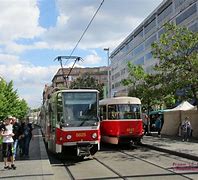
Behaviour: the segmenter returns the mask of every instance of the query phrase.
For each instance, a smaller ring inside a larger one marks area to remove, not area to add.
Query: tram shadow
[[[128,150],[134,150],[138,148],[137,146],[130,143],[126,143],[112,144],[102,142],[101,144],[101,148],[100,151],[113,151]]]
[[[77,156],[72,153],[64,153],[58,154],[48,151],[48,153],[47,151],[48,155],[50,163],[51,164],[55,164],[59,163],[66,164],[64,163],[69,164],[67,163],[71,164],[69,163],[73,164],[80,163],[80,162],[92,160],[94,158],[91,156],[85,157],[81,156]]]

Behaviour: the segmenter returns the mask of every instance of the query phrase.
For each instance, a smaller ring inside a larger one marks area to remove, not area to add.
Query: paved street
[[[181,179],[198,179],[198,168],[189,168],[189,166],[197,166],[197,162],[165,153],[144,148],[139,148],[131,150],[127,150],[126,148],[118,148],[114,146],[109,147],[105,147],[92,158],[88,158],[84,161],[68,160],[61,161],[52,156],[50,158],[51,165],[54,173],[55,179],[60,179],[64,178],[73,180],[76,179],[80,180],[103,179],[154,179],[158,180],[159,178],[164,179],[174,179],[172,180]],[[185,166],[186,168],[182,167]]]
[[[53,154],[49,153],[49,159],[46,151],[41,133],[39,128],[34,129],[34,138],[31,142],[30,151],[30,159],[18,158],[16,159],[17,170],[3,170],[3,162],[0,163],[0,179],[11,179],[15,180],[28,179],[26,180],[45,179],[49,180],[52,179],[60,180],[65,179],[71,180],[78,179],[84,180],[95,179],[160,179],[158,178],[166,179],[198,179],[198,161],[190,159],[186,159],[184,155],[188,158],[191,155],[196,158],[198,157],[197,150],[198,143],[196,141],[190,142],[181,142],[181,140],[177,138],[160,138],[152,136],[146,136],[143,138],[143,142],[146,147],[137,147],[134,149],[128,149],[127,147],[113,146],[106,145],[102,147],[101,151],[97,152],[94,158],[86,158],[84,161],[72,158],[61,160]],[[176,156],[172,154],[182,155],[183,157]],[[149,148],[159,149],[157,151],[153,150]]]

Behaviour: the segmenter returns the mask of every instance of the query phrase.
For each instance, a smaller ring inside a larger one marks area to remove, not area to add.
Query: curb
[[[53,173],[51,165],[49,159],[46,149],[43,139],[42,132],[41,134],[41,129],[39,129],[39,139],[40,153],[41,159],[42,169],[43,175],[42,179],[45,180],[54,180],[54,173]]]
[[[185,158],[196,161],[198,161],[198,157],[196,156],[184,153],[171,150],[158,147],[146,144],[143,144],[142,142],[141,146],[149,148],[155,150],[164,152],[174,155]]]

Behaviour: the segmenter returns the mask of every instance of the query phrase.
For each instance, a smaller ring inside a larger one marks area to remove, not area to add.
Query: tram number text
[[[80,133],[76,133],[76,137],[86,137],[86,133],[84,132]]]
[[[133,133],[134,129],[135,128],[127,128],[126,131],[130,133]]]

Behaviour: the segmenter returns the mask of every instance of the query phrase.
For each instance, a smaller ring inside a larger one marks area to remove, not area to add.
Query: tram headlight
[[[93,133],[92,136],[93,139],[97,138],[97,133]]]
[[[68,135],[66,136],[67,140],[69,140],[73,137],[70,135]]]

